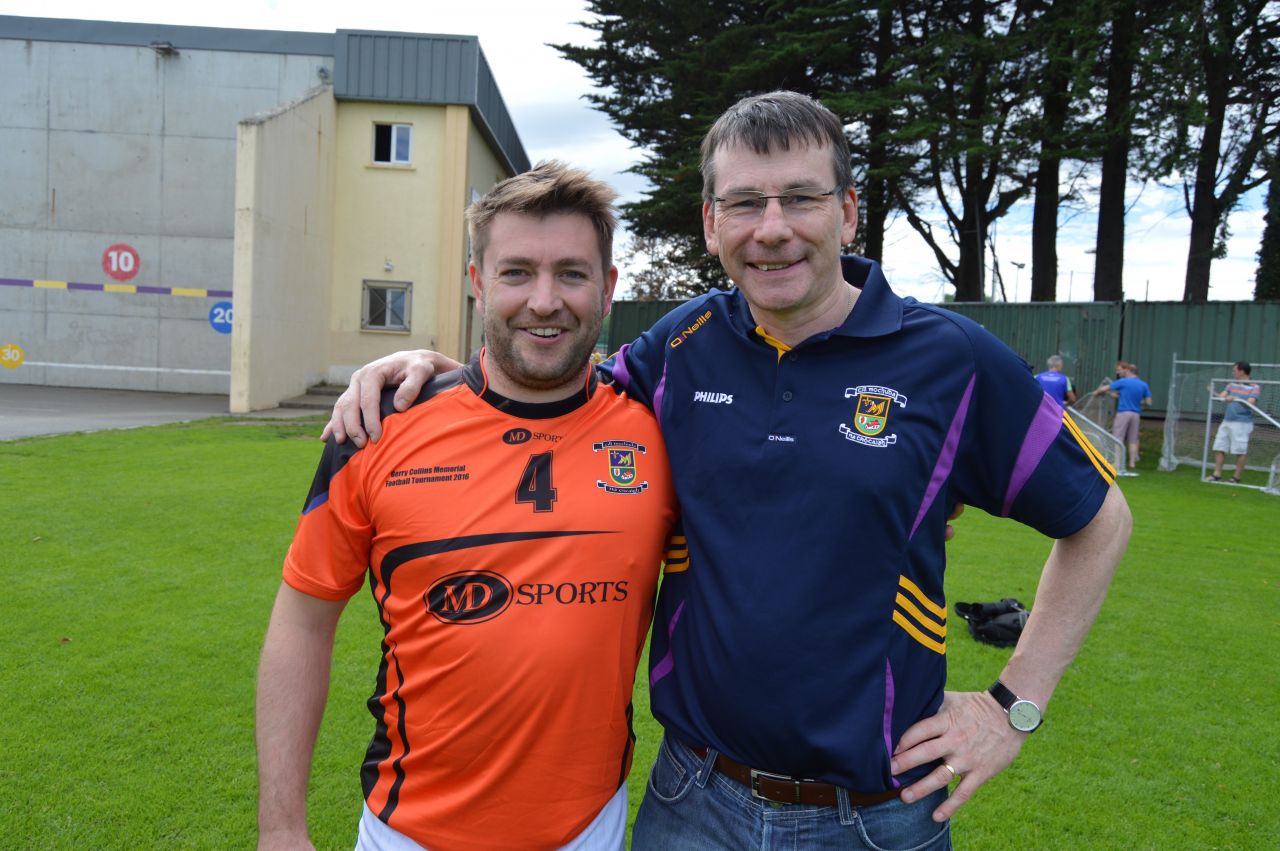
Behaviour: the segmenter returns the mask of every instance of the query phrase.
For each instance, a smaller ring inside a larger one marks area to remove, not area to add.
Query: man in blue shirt
[[[722,115],[703,142],[704,238],[737,286],[690,300],[601,367],[654,409],[661,424],[683,513],[689,558],[666,569],[651,645],[650,695],[655,714],[667,732],[634,828],[634,849],[822,847],[950,847],[948,819],[978,788],[1012,762],[1089,631],[1129,537],[1130,514],[1107,466],[1060,406],[1046,397],[1025,363],[975,322],[893,294],[875,262],[839,256],[856,231],[857,206],[844,127],[833,113],[801,94],[777,92],[744,99]],[[990,690],[945,693],[947,610],[943,587],[946,514],[957,501],[1017,519],[1057,539],[1041,576],[1033,613],[1015,651]],[[429,353],[386,358],[358,372],[329,426],[362,441],[361,409],[389,378],[407,380],[395,398],[410,400],[433,366]]]
[[[1049,369],[1034,376],[1044,389],[1047,394],[1064,407],[1070,404],[1074,404],[1077,398],[1070,378],[1062,372],[1064,363],[1062,358],[1055,354],[1048,358],[1046,364]]]
[[[1135,468],[1139,457],[1139,430],[1141,409],[1153,403],[1150,388],[1138,375],[1139,371],[1137,365],[1122,361],[1118,365],[1119,378],[1109,383],[1105,383],[1093,392],[1095,396],[1105,392],[1117,399],[1117,407],[1111,433],[1127,447],[1127,471],[1121,471],[1120,475],[1136,476]]]

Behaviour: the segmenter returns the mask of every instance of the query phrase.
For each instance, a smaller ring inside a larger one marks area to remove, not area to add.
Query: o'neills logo
[[[713,313],[709,310],[695,319],[691,324],[681,331],[671,340],[669,344],[671,348],[675,348],[682,344],[686,339],[706,323]]]
[[[422,597],[430,613],[443,623],[479,623],[492,619],[506,610],[512,601],[513,588],[505,578],[497,574],[485,571],[453,573],[436,581]]]

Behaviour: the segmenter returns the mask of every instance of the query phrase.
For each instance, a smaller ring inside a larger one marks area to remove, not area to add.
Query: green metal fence
[[[1212,302],[1194,305],[1177,302],[1129,302],[1122,303],[1042,303],[1022,304],[954,303],[945,306],[978,322],[1007,343],[1038,372],[1051,353],[1063,356],[1066,373],[1072,377],[1080,390],[1092,390],[1103,378],[1113,376],[1115,360],[1123,359],[1137,364],[1153,392],[1153,411],[1164,412],[1174,354],[1183,359],[1230,362],[1242,359],[1262,363],[1280,363],[1280,302]],[[614,302],[609,335],[610,352],[639,335],[661,316],[683,302],[676,301]]]

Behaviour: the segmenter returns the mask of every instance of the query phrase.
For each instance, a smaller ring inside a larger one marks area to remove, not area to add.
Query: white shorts
[[[628,810],[627,788],[625,783],[609,801],[591,823],[576,837],[559,851],[622,851],[625,847],[625,835]],[[355,851],[425,851],[424,847],[405,836],[376,817],[366,804],[362,808]]]
[[[1253,422],[1224,421],[1220,425],[1215,437],[1213,445],[1214,451],[1239,455],[1247,454],[1249,436],[1253,429]]]

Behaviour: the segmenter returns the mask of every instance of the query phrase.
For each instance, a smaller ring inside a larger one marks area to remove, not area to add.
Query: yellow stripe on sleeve
[[[38,280],[33,280],[33,288],[52,289],[68,289],[68,282],[64,281]]]
[[[928,649],[941,655],[945,655],[945,644],[931,638],[923,633],[896,609],[893,613],[893,620],[916,641]]]
[[[1095,467],[1109,485],[1114,484],[1115,468],[1107,461],[1082,432],[1072,418],[1064,412],[1064,422],[1067,426],[1069,431],[1088,456]]]
[[[202,297],[207,297],[207,289],[187,288],[178,288],[176,287],[171,289],[171,294],[175,296]]]
[[[896,603],[909,614],[913,616],[921,625],[941,638],[945,638],[947,630],[945,625],[939,625],[927,616],[906,597],[899,592],[896,596]]]
[[[103,288],[103,292],[136,294],[137,290],[136,285],[122,284],[105,284]]]
[[[905,576],[900,576],[899,581],[900,587],[912,594],[921,604],[938,618],[945,622],[947,615],[945,608],[936,604],[913,582]]]

